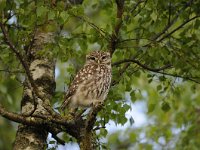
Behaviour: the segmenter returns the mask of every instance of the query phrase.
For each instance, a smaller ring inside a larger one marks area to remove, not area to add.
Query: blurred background
[[[97,140],[95,144],[100,145],[100,149],[123,150],[198,150],[200,146],[200,78],[200,64],[199,60],[200,56],[200,27],[199,12],[200,2],[196,1],[176,0],[172,1],[152,0],[126,0],[124,9],[123,24],[120,30],[118,42],[116,46],[116,50],[112,58],[113,63],[126,59],[133,58],[139,61],[143,66],[137,63],[132,63],[122,72],[126,64],[117,65],[113,66],[113,85],[109,93],[105,106],[98,116],[95,127],[99,129],[95,131]],[[10,28],[10,33],[14,42],[18,47],[23,46],[29,42],[30,38],[29,34],[33,31],[35,23],[42,24],[46,17],[50,20],[50,24],[44,28],[44,32],[54,32],[56,29],[55,38],[56,42],[51,44],[48,48],[41,51],[39,55],[44,55],[48,57],[52,57],[57,60],[56,69],[56,92],[51,102],[56,112],[63,100],[63,92],[65,92],[77,71],[81,68],[85,61],[85,55],[92,50],[107,50],[109,43],[108,39],[112,33],[115,25],[118,20],[116,17],[117,8],[114,0],[104,1],[106,0],[86,0],[80,5],[74,5],[70,10],[64,11],[64,1],[57,1],[57,5],[54,9],[45,1],[37,2],[36,8],[32,5],[33,1],[28,0],[24,1],[18,0],[10,1],[2,0],[0,5],[0,9],[5,9],[9,14],[13,14],[8,21],[8,25],[17,25],[26,29],[25,31],[18,28]],[[20,103],[23,90],[24,72],[19,62],[16,58],[9,50],[8,46],[1,44],[0,47],[1,52],[0,57],[0,102],[4,107],[10,111],[20,113]],[[10,150],[14,141],[18,124],[0,117],[0,149],[5,150]],[[62,150],[66,149],[79,150],[76,140],[64,133],[58,136],[66,141],[66,146],[59,145],[49,134],[47,141],[48,145],[47,149],[51,150],[55,149]],[[169,63],[173,66],[166,70],[157,71],[155,70]],[[3,40],[1,31],[0,33],[0,42]],[[196,16],[197,19],[190,19]],[[36,9],[36,14],[32,11]]]

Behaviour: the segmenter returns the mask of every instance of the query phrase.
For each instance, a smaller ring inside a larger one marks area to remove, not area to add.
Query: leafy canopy
[[[200,26],[199,13],[200,2],[193,0],[175,0],[171,1],[155,0],[126,0],[124,6],[122,20],[119,33],[115,33],[115,25],[121,20],[117,17],[117,9],[115,1],[95,0],[85,0],[82,5],[69,6],[65,4],[65,1],[58,1],[55,6],[51,3],[46,1],[16,0],[12,1],[0,0],[0,11],[6,12],[6,19],[0,21],[6,23],[9,33],[9,35],[16,47],[24,56],[26,53],[26,48],[30,46],[32,38],[35,32],[35,28],[39,26],[44,33],[51,32],[55,34],[54,42],[50,43],[45,49],[38,54],[57,59],[57,72],[59,72],[56,79],[57,85],[57,90],[54,98],[52,102],[52,107],[61,103],[64,86],[69,84],[72,78],[79,68],[83,65],[86,53],[94,49],[108,50],[112,35],[117,34],[116,43],[116,49],[112,56],[113,68],[113,83],[104,108],[99,114],[96,126],[103,127],[111,120],[118,124],[124,125],[127,122],[133,123],[135,118],[127,118],[125,114],[130,109],[131,104],[137,101],[144,101],[146,105],[147,124],[139,128],[135,128],[130,125],[125,132],[120,131],[113,134],[108,134],[108,147],[116,149],[121,147],[125,149],[132,147],[139,149],[167,148],[172,149],[198,149],[200,145],[199,141],[200,137],[200,128],[199,124],[200,104],[199,84],[200,80],[200,43]],[[19,111],[20,101],[22,90],[21,80],[22,82],[25,75],[23,69],[13,53],[9,49],[6,43],[3,42],[3,34],[0,32],[0,48],[1,52],[0,59],[0,102],[9,109],[13,111]],[[0,149],[9,149],[14,137],[13,131],[16,129],[16,125],[2,118],[0,120],[1,130]],[[99,138],[105,137],[108,133],[106,128],[102,128],[98,134]]]

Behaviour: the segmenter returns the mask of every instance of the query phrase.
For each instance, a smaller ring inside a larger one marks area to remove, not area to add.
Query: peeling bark
[[[25,80],[24,85],[24,89],[23,96],[21,104],[21,113],[26,116],[37,115],[50,115],[49,109],[45,109],[47,108],[51,109],[50,105],[50,101],[55,90],[55,79],[54,75],[55,65],[55,61],[47,59],[43,57],[36,56],[36,51],[43,48],[43,43],[44,45],[47,40],[45,38],[44,33],[43,36],[42,36],[38,34],[39,39],[38,40],[36,36],[36,40],[30,54],[29,58],[31,58],[28,63],[29,65],[29,70],[32,78],[37,88],[38,93],[35,93],[28,79]],[[40,150],[46,149],[47,145],[46,141],[48,133],[47,129],[43,126],[35,126],[19,125],[18,130],[16,135],[16,139],[14,145],[14,150]]]
[[[23,125],[19,125],[16,138],[14,148],[12,149],[17,150],[44,150],[47,146],[46,142],[47,134],[48,134],[43,127],[40,128],[36,127]]]

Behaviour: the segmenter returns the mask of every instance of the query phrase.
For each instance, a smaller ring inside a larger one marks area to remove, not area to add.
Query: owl
[[[112,75],[111,74],[111,62],[110,53],[101,51],[93,51],[87,55],[86,56],[86,62],[82,69],[78,72],[68,89],[66,93],[64,101],[61,107],[63,111],[66,107],[71,108],[76,108],[80,107],[83,108],[87,108],[94,105],[96,106],[100,103],[102,104],[106,98],[109,91],[111,80]]]

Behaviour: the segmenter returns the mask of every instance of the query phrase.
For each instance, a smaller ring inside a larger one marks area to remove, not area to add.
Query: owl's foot
[[[80,111],[82,112],[77,113],[75,116],[76,120],[77,119],[85,116],[82,114],[88,109],[84,109],[82,110]]]
[[[77,110],[79,109],[77,108],[70,108],[68,112],[68,115],[72,117],[70,118],[75,118]]]
[[[92,103],[93,107],[103,107],[104,105],[103,101],[98,100],[97,102],[97,100]]]

